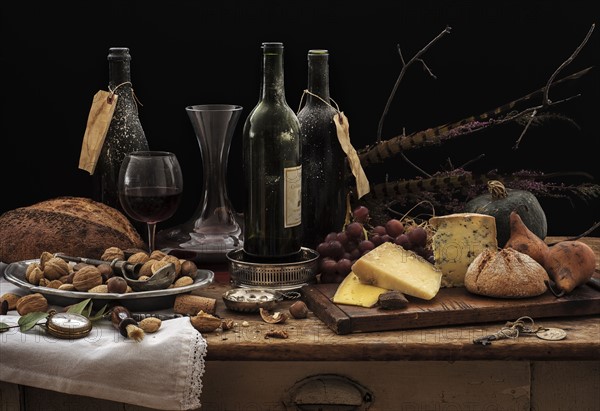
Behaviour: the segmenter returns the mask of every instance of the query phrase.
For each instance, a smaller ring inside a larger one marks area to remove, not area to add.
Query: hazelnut
[[[106,283],[107,287],[107,292],[111,293],[115,293],[119,294],[124,293],[127,291],[127,283],[125,279],[121,277],[115,276],[109,279]]]
[[[190,276],[194,281],[197,275],[197,270],[198,270],[197,266],[193,261],[187,260],[183,260],[181,263],[181,276]]]
[[[302,319],[307,318],[309,309],[303,301],[296,301],[290,306],[289,311],[292,316],[296,319]]]

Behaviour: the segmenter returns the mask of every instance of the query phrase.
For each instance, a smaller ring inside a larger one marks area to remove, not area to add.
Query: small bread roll
[[[546,292],[547,288],[545,281],[549,280],[548,274],[542,266],[529,256],[513,249],[507,248],[499,251],[493,250],[486,250],[479,254],[469,266],[465,275],[464,283],[467,290],[472,293],[491,297],[506,298],[521,298],[538,296]]]

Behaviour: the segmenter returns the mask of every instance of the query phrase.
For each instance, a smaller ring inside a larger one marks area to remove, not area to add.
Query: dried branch
[[[554,80],[560,71],[561,71],[573,61],[586,44],[595,28],[595,24],[592,25],[584,39],[571,55],[558,67],[550,77],[543,89],[543,97],[540,109],[549,107],[553,104],[549,98],[549,91],[554,82]],[[534,108],[532,112],[529,120],[514,145],[513,149],[518,149],[520,143],[538,112],[538,108]]]
[[[544,90],[543,103],[545,106],[550,104],[549,96],[548,98],[550,88],[559,72],[572,62],[587,43],[591,35],[595,28],[595,24],[592,24],[587,34],[582,42],[576,49],[569,58],[562,63],[555,71],[551,76],[548,81],[546,85]]]
[[[534,99],[543,94],[545,88],[543,87],[535,91],[501,106],[476,116],[472,116],[453,123],[449,123],[433,128],[407,135],[403,134],[364,149],[360,151],[359,156],[363,167],[381,162],[402,152],[431,145],[440,144],[446,140],[466,135],[515,120],[536,110],[540,110],[543,106],[530,107],[515,113],[511,112],[519,105]],[[591,71],[592,66],[553,82],[554,87],[565,82],[578,79]],[[558,101],[550,103],[549,106],[561,104],[579,96],[577,95]]]
[[[417,53],[407,62],[405,62],[403,55],[399,46],[398,49],[403,66],[385,106],[384,111],[379,122],[376,142],[378,143],[381,141],[381,137],[384,119],[389,111],[390,106],[401,81],[404,76],[406,71],[413,63],[418,61],[422,63],[428,72],[431,74],[431,71],[423,61],[421,57],[432,45],[445,35],[450,33],[451,27],[447,26],[446,28]]]

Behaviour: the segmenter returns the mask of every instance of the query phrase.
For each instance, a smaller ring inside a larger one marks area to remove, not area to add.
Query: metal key
[[[494,341],[509,338],[513,339],[519,337],[519,331],[518,327],[506,327],[495,333],[477,338],[473,340],[473,344],[490,345]]]

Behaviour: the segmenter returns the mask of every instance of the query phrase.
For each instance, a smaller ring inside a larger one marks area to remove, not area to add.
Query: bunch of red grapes
[[[370,217],[368,207],[360,206],[353,210],[351,222],[346,225],[343,231],[329,233],[317,247],[317,251],[320,255],[319,261],[320,283],[339,283],[350,273],[352,265],[360,257],[384,242],[392,242],[401,246],[407,250],[411,250],[422,257],[433,263],[433,252],[427,245],[428,236],[427,232],[423,227],[416,225],[407,226],[397,219],[389,219],[384,225],[370,226],[369,221]]]

